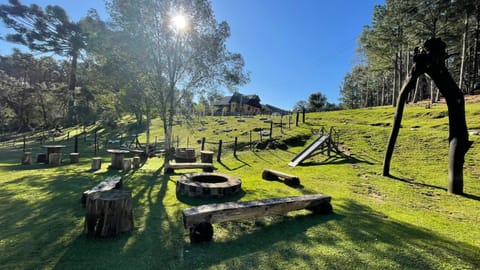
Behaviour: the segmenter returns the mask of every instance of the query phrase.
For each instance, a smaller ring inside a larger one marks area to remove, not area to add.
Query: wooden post
[[[78,153],[78,135],[75,136],[74,147],[74,152],[77,153]]]
[[[205,150],[201,151],[201,162],[204,163],[213,163],[213,158],[214,152],[212,151],[203,151]]]
[[[102,161],[101,157],[93,157],[92,159],[91,170],[94,171],[99,170],[101,167]]]
[[[176,136],[176,140],[177,142],[176,143],[178,149],[179,147],[179,136]]]
[[[296,118],[296,126],[298,126],[299,118],[299,111],[297,111]]]
[[[305,108],[303,108],[302,115],[302,123],[305,123],[305,116],[306,112]]]
[[[252,132],[250,129],[250,145],[249,143],[250,147],[250,150],[252,150]]]
[[[238,137],[235,137],[234,146],[234,151],[233,155],[236,159],[237,155],[236,153],[237,149]]]
[[[133,229],[133,211],[131,191],[115,189],[110,191],[94,193],[88,196],[86,204],[86,210],[84,230],[88,236],[105,237],[118,235],[116,234],[130,231]]]
[[[270,132],[269,136],[270,140],[272,139],[273,125],[273,119],[270,123]]]
[[[26,148],[26,137],[24,134],[23,139],[23,152],[25,152]]]
[[[53,166],[59,166],[61,164],[62,160],[62,153],[50,153],[48,156],[48,163]]]
[[[79,153],[70,153],[69,158],[70,156],[70,162],[71,164],[78,163],[79,161]]]
[[[189,146],[189,136],[187,136],[187,140],[186,145],[187,149]]]
[[[140,158],[139,156],[135,156],[134,158],[133,156],[133,169],[136,170],[140,168]]]
[[[30,152],[23,152],[21,163],[23,165],[28,165],[32,164],[32,153]]]
[[[205,147],[205,137],[202,137],[201,146],[201,150],[203,151]]]
[[[132,164],[132,160],[128,158],[129,159],[124,159],[123,161],[122,168],[123,166],[123,171],[127,172],[131,170]]]
[[[219,145],[217,157],[217,161],[220,162],[221,162],[221,158],[222,146],[222,140],[219,140]]]
[[[98,154],[97,153],[97,132],[95,129],[94,134],[94,155]]]

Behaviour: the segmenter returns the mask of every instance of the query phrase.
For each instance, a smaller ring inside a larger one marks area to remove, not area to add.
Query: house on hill
[[[260,103],[260,98],[256,94],[250,95],[243,95],[237,92],[231,96],[227,96],[222,99],[219,103],[215,105],[217,107],[216,114],[222,114],[222,112],[226,114],[239,114],[237,113],[248,115],[252,115],[256,114],[261,113],[262,109],[262,105]]]
[[[262,105],[262,113],[267,114],[272,114],[285,115],[290,113],[290,112],[279,108],[272,105],[266,104],[264,105]]]

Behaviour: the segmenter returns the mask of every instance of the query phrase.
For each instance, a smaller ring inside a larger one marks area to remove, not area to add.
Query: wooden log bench
[[[300,181],[299,177],[292,175],[287,174],[282,172],[270,169],[265,169],[262,174],[262,178],[266,180],[277,180],[282,179],[286,185],[294,187],[296,187],[300,185]]]
[[[215,169],[212,163],[171,163],[166,165],[164,170],[166,174],[173,174],[176,169],[201,169],[205,172],[211,172]]]
[[[198,207],[184,209],[182,213],[184,229],[190,229],[190,241],[194,243],[211,240],[213,236],[213,228],[212,224],[222,222],[236,220],[246,218],[253,218],[270,215],[281,215],[291,211],[305,209],[309,210],[317,214],[327,214],[332,212],[332,207],[330,203],[331,197],[327,195],[318,194],[314,195],[308,195],[293,197],[275,198],[271,199],[240,202],[231,202],[215,204],[202,205]]]
[[[81,202],[83,206],[84,207],[85,207],[88,197],[93,194],[97,192],[104,192],[109,191],[115,189],[120,189],[122,185],[122,181],[120,176],[111,176],[109,177],[108,177],[103,181],[98,184],[91,189],[84,191],[81,198]]]

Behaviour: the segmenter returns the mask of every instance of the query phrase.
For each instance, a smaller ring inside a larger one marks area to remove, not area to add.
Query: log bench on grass
[[[85,207],[87,200],[90,195],[95,193],[98,192],[104,192],[109,191],[115,189],[120,189],[122,185],[121,177],[119,176],[110,176],[112,177],[107,177],[106,179],[95,186],[92,189],[84,191],[81,198],[81,202],[83,206],[84,207]]]
[[[295,187],[300,185],[300,181],[299,177],[270,169],[265,169],[262,174],[262,178],[266,180],[276,180],[283,179],[284,183],[289,186]]]
[[[331,197],[327,195],[318,194],[314,195],[308,195],[293,197],[278,198],[241,202],[231,202],[215,204],[202,205],[198,207],[189,208],[182,211],[184,228],[190,230],[190,241],[194,243],[211,240],[213,236],[213,223],[236,220],[246,218],[252,218],[270,215],[281,215],[291,211],[305,209],[309,210],[317,214],[327,214],[332,212],[332,207],[330,203]]]
[[[214,168],[213,164],[211,163],[170,163],[166,165],[164,170],[166,174],[173,174],[176,169],[196,169],[200,168],[205,172],[213,172]]]

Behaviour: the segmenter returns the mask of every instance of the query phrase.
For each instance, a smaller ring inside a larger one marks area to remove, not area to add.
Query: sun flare
[[[187,24],[187,20],[184,15],[177,15],[172,18],[172,23],[174,27],[181,30],[186,28]]]

